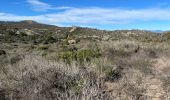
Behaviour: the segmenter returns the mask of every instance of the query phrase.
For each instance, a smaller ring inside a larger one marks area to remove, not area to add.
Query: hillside
[[[15,22],[1,21],[0,20],[1,29],[6,28],[16,29],[15,28],[21,29],[25,28],[30,29],[37,29],[35,28],[42,29],[46,29],[46,28],[50,30],[54,30],[57,29],[57,26],[43,24],[30,20],[23,20],[25,21]]]
[[[7,22],[1,21],[0,24],[0,100],[78,100],[166,100],[170,93],[170,52],[170,32],[158,33],[142,30],[119,30],[111,31],[77,27],[76,26],[70,27],[61,27],[39,23],[31,20],[27,20],[19,22]]]

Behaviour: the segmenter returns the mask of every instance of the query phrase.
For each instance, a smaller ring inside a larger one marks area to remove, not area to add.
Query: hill
[[[116,100],[165,100],[170,92],[169,83],[170,59],[170,32],[160,33],[156,33],[151,31],[139,30],[120,30],[110,31],[79,27],[75,26],[71,27],[61,27],[39,23],[31,20],[25,20],[27,21],[13,22],[7,22],[1,21],[0,24],[0,100],[7,100],[12,99],[16,100],[20,99],[25,100],[31,99],[38,100]]]

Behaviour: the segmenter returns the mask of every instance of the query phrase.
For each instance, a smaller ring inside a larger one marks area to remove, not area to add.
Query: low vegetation
[[[4,50],[0,50],[0,55],[6,55],[6,52]]]
[[[26,22],[19,22],[21,23],[10,24],[6,25],[1,25],[0,32],[0,100],[167,100],[170,93],[170,76],[169,71],[170,67],[170,58],[169,33],[163,33],[161,34],[145,31],[136,30],[108,31],[76,27],[62,28],[40,24],[33,22],[33,27],[27,26]],[[67,43],[70,39],[75,43]]]
[[[91,61],[91,59],[98,58],[101,56],[100,52],[99,51],[87,50],[80,50],[78,51],[74,51],[76,52],[69,51],[61,52],[57,54],[56,53],[56,57],[59,61],[61,59],[68,63],[72,63],[70,62],[74,60],[81,62],[86,61]]]

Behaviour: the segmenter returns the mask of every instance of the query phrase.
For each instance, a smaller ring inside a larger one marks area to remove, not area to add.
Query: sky
[[[33,20],[42,23],[60,26],[77,26],[94,28],[108,30],[132,29],[153,30],[164,30],[162,31],[170,30],[170,0],[2,0],[0,4],[0,21],[12,21]]]

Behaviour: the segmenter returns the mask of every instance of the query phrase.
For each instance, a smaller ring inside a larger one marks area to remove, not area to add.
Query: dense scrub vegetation
[[[169,33],[162,34],[158,34],[146,31],[134,30],[112,31],[104,31],[100,30],[76,27],[70,28],[51,28],[44,31],[40,30],[41,26],[40,24],[39,29],[30,28],[24,31],[13,27],[0,29],[0,100],[152,100],[156,99],[161,100],[166,100],[170,93],[169,71],[170,59]],[[20,28],[24,26],[26,24],[21,24]]]

